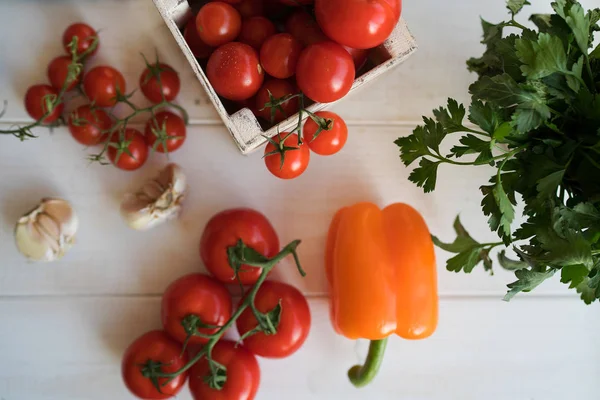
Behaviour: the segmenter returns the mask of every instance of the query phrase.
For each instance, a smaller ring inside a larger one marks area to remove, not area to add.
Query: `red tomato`
[[[271,36],[275,35],[276,31],[275,25],[271,21],[264,17],[259,16],[243,20],[242,26],[238,41],[245,43],[251,46],[256,50],[259,51],[263,43]]]
[[[147,143],[143,134],[137,130],[132,128],[126,128],[125,133],[117,132],[113,133],[110,144],[108,148],[108,156],[112,163],[119,168],[125,170],[135,170],[141,167],[147,160],[149,152]]]
[[[167,378],[159,378],[158,382],[162,388],[160,393],[149,379],[142,375],[142,367],[150,360],[162,363],[161,371],[167,373],[175,372],[184,366],[187,362],[187,356],[182,355],[182,345],[169,337],[164,331],[156,330],[145,333],[134,341],[127,349],[123,357],[121,366],[123,381],[132,394],[141,399],[168,399],[177,394],[185,383],[187,378],[187,371],[167,383]]]
[[[112,127],[112,121],[109,115],[102,109],[98,108],[92,109],[91,106],[86,104],[79,107],[72,112],[69,117],[68,126],[70,132],[77,142],[87,146],[92,146],[98,144],[104,140],[106,136],[106,131]]]
[[[195,57],[199,59],[203,59],[208,58],[214,49],[202,41],[197,32],[195,18],[191,18],[186,25],[184,32],[184,38],[190,49]]]
[[[175,151],[182,146],[186,138],[186,128],[184,120],[174,113],[167,111],[163,111],[156,114],[154,119],[148,121],[145,128],[145,133],[146,141],[150,147],[157,151],[162,153]]]
[[[264,15],[264,0],[240,0],[242,1],[234,6],[240,14],[242,18],[249,18]]]
[[[252,335],[244,340],[244,346],[257,355],[269,358],[281,358],[288,357],[299,349],[305,341],[310,330],[311,322],[311,316],[307,300],[299,290],[292,286],[282,282],[270,281],[265,281],[258,291],[255,300],[256,307],[260,312],[265,313],[272,310],[281,302],[282,308],[279,325],[276,329],[277,333],[268,335],[263,332]],[[258,323],[252,311],[248,308],[244,311],[236,322],[239,333],[242,335],[256,327]]]
[[[266,72],[270,75],[276,78],[283,79],[289,78],[295,74],[299,56],[302,51],[302,44],[290,34],[286,33],[280,33],[270,37],[265,41],[260,50],[260,62]]]
[[[56,99],[58,95],[58,91],[51,86],[40,84],[29,87],[25,96],[25,108],[29,115],[36,121],[41,119],[48,113],[48,109],[46,106],[46,99],[49,95]],[[43,124],[50,124],[59,119],[64,109],[64,103],[60,103],[59,105],[55,106],[51,113],[42,120]]]
[[[228,247],[237,245],[238,240],[242,240],[246,246],[250,247],[266,257],[271,258],[278,254],[280,249],[277,234],[268,219],[262,214],[254,210],[243,208],[225,210],[213,216],[206,226],[200,242],[200,253],[202,260],[208,271],[220,281],[226,283],[236,283],[234,272],[228,261],[227,251]],[[260,275],[261,269],[242,265],[239,277],[242,283],[246,285],[254,284]]]
[[[284,144],[288,147],[293,147],[297,149],[291,150],[285,152],[283,165],[281,161],[281,153],[266,155],[278,149],[277,149],[274,144],[269,142],[265,147],[264,158],[267,169],[275,176],[282,179],[292,179],[298,177],[307,169],[310,158],[310,154],[309,147],[304,143],[298,146],[298,134],[289,135],[289,133],[284,132],[272,138],[279,145],[284,137],[285,139]]]
[[[88,25],[83,23],[76,23],[71,25],[64,31],[62,40],[64,48],[68,54],[71,54],[71,50],[69,46],[74,37],[77,37],[77,54],[81,54],[88,50],[94,43],[94,41],[98,36],[96,31]],[[99,46],[99,42],[97,42],[96,47],[89,55],[95,54],[98,50]]]
[[[206,358],[203,358],[191,368],[189,386],[194,400],[253,400],[258,390],[260,382],[260,370],[258,362],[253,354],[242,346],[236,346],[236,343],[228,340],[221,340],[215,346],[212,351],[212,359],[226,367],[227,378],[225,384],[221,390],[212,389],[203,379],[210,374],[210,369]]]
[[[69,66],[71,63],[71,57],[67,56],[59,56],[53,60],[48,66],[47,72],[50,83],[54,88],[60,91],[63,87],[65,85],[69,70]],[[75,88],[76,85],[80,82],[81,78],[81,74],[80,72],[70,84],[66,87],[66,91],[69,91]]]
[[[312,4],[316,1],[314,0],[279,0],[279,2],[285,5],[290,6],[299,6],[303,5]]]
[[[305,46],[308,46],[320,42],[329,40],[321,30],[313,16],[312,16],[307,12],[303,10],[298,10],[291,15],[287,20],[285,26],[286,31],[299,41]]]
[[[313,138],[319,127],[312,118],[308,118],[303,128],[303,136],[304,140],[312,151],[320,155],[331,155],[340,151],[346,143],[348,136],[348,129],[344,120],[338,115],[332,112],[326,111],[315,112],[316,116],[332,121],[331,129],[327,130],[322,130],[316,138]]]
[[[348,52],[352,57],[354,62],[355,68],[357,72],[363,67],[366,62],[368,58],[369,52],[369,50],[365,49],[356,49],[345,46],[343,46]]]
[[[255,95],[263,83],[264,77],[264,72],[259,62],[258,56],[255,50],[249,45],[237,42],[233,42],[222,46],[215,50],[209,59],[206,70],[208,79],[216,92],[221,96],[227,99],[235,101],[241,101],[249,98]]]
[[[256,105],[255,107],[257,115],[269,122],[273,122],[278,123],[299,111],[299,102],[297,96],[280,105],[283,112],[279,109],[275,108],[275,112],[273,121],[271,121],[272,117],[271,112],[272,108],[264,106],[272,100],[270,100],[269,91],[274,98],[279,99],[285,96],[296,94],[297,92],[291,83],[285,80],[272,79],[265,82],[258,92],[256,98]]]
[[[301,91],[312,100],[323,103],[333,102],[345,96],[351,88],[355,77],[355,68],[353,60],[349,53],[340,45],[336,43],[328,41],[315,44],[308,47],[301,53],[297,66],[297,71],[296,76],[297,84]]]
[[[153,103],[160,103],[163,99],[169,102],[173,101],[178,94],[180,89],[180,80],[177,72],[169,65],[162,63],[155,63],[145,69],[140,77],[139,84],[141,90],[145,97]]]
[[[324,33],[334,41],[346,46],[359,49],[367,49],[378,46],[388,38],[398,22],[400,15],[400,0],[315,0],[315,14],[318,22]]]
[[[231,318],[232,304],[230,294],[224,285],[212,277],[201,274],[191,274],[182,277],[170,284],[163,295],[162,300],[161,316],[164,329],[173,338],[182,343],[186,341],[187,334],[182,324],[183,320],[190,315],[194,315],[199,318],[200,322],[207,325],[222,326]],[[208,339],[197,336],[190,336],[189,344],[202,344],[207,343]],[[201,333],[207,335],[216,333],[219,328],[211,329],[203,328],[197,330]]]
[[[95,105],[101,107],[110,107],[115,105],[117,101],[117,93],[126,94],[126,84],[123,75],[117,70],[108,66],[97,66],[92,69],[84,76],[83,83],[84,92],[90,101],[94,102]]]
[[[239,35],[241,28],[241,17],[238,11],[229,4],[218,1],[214,1],[206,4],[201,8],[196,17],[196,24],[198,35],[207,45],[215,47],[231,42]]]

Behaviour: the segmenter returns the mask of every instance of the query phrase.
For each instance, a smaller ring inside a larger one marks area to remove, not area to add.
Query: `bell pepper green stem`
[[[351,382],[354,386],[359,388],[367,385],[374,379],[378,372],[382,363],[388,339],[387,338],[379,340],[373,340],[370,342],[369,351],[364,365],[356,365],[349,369],[348,376]]]

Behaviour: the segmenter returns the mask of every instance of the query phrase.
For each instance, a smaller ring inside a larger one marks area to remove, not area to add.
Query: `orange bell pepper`
[[[425,221],[415,209],[403,203],[393,204],[382,210],[372,203],[360,203],[338,210],[331,223],[328,236],[325,260],[327,277],[331,296],[330,313],[333,326],[338,333],[352,339],[364,338],[371,340],[369,352],[365,365],[352,367],[348,373],[351,382],[358,387],[366,385],[374,378],[382,361],[388,336],[395,334],[406,339],[421,339],[429,337],[437,328],[438,310],[437,277],[434,247]]]

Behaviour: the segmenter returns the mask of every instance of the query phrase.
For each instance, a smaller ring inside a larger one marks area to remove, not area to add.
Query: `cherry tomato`
[[[272,116],[271,113],[272,108],[264,106],[271,101],[269,93],[276,99],[280,99],[288,95],[292,95],[297,93],[292,84],[285,80],[271,79],[264,83],[258,92],[256,98],[256,115],[271,123]],[[299,111],[299,102],[297,96],[280,105],[282,110],[274,108],[275,112],[274,117],[272,122],[278,123]]]
[[[236,283],[234,272],[228,261],[227,250],[230,246],[235,246],[240,239],[245,245],[252,248],[267,258],[271,258],[278,254],[280,249],[277,235],[273,227],[267,218],[257,211],[245,208],[225,210],[213,216],[206,226],[200,242],[200,253],[202,260],[208,271],[220,281],[226,283]],[[242,265],[239,275],[242,284],[249,285],[256,282],[262,271],[258,268]]]
[[[146,68],[140,77],[139,84],[141,90],[145,97],[153,103],[159,103],[164,100],[169,101],[173,101],[178,94],[180,89],[180,80],[177,72],[169,65],[162,63],[155,63]]]
[[[96,31],[91,27],[84,23],[76,23],[71,25],[64,31],[62,41],[64,47],[67,53],[71,55],[71,50],[69,46],[74,37],[77,37],[77,54],[81,54],[88,50],[93,45],[95,40],[98,36]],[[90,56],[96,53],[99,47],[99,42],[97,42],[94,50],[89,54]]]
[[[240,0],[242,1],[234,6],[240,14],[242,18],[249,18],[264,15],[264,0]]]
[[[232,304],[230,294],[224,285],[212,277],[201,274],[191,274],[182,277],[170,284],[163,295],[161,313],[163,327],[170,336],[182,343],[186,342],[187,334],[182,324],[183,320],[190,315],[197,316],[202,324],[216,326],[222,326],[231,318]],[[189,344],[202,344],[207,343],[208,339],[197,336],[190,336]],[[218,329],[201,328],[197,330],[202,334],[209,335],[215,333]]]
[[[117,70],[108,66],[97,66],[87,72],[83,80],[83,88],[86,95],[90,101],[94,102],[95,105],[101,107],[110,107],[115,105],[117,101],[117,93],[126,94],[126,84],[123,75]]]
[[[276,31],[275,25],[271,21],[264,17],[259,16],[244,20],[238,40],[251,46],[256,50],[259,51],[263,43],[271,36],[275,35]]]
[[[205,382],[204,378],[210,374],[210,369],[206,358],[203,358],[191,368],[189,386],[194,400],[253,400],[258,390],[260,382],[260,370],[258,362],[256,358],[252,353],[242,346],[228,340],[221,340],[214,347],[212,351],[212,359],[226,367],[227,378],[222,390],[213,389]]]
[[[202,40],[199,36],[197,31],[196,26],[195,18],[191,18],[186,25],[184,32],[184,38],[189,47],[195,57],[199,59],[203,59],[208,58],[214,49],[213,47],[209,46],[205,43]]]
[[[69,66],[71,63],[71,57],[67,56],[60,56],[51,61],[51,62],[48,66],[47,72],[50,83],[54,88],[60,91],[65,83],[67,79],[69,70]],[[75,78],[75,79],[71,81],[66,88],[66,91],[69,91],[75,88],[75,87],[81,80],[81,72]]]
[[[279,0],[279,2],[285,5],[290,6],[298,6],[312,4],[316,1],[314,0]]]
[[[182,345],[171,338],[163,331],[155,330],[146,333],[135,340],[127,349],[123,357],[121,366],[123,381],[132,394],[141,399],[168,399],[177,394],[185,383],[187,378],[187,372],[180,375],[169,381],[165,378],[159,378],[158,382],[162,388],[160,393],[150,379],[143,376],[142,371],[143,365],[150,361],[159,362],[163,364],[161,368],[162,372],[169,373],[177,371],[187,363],[187,356],[182,354]]]
[[[282,309],[280,317],[280,323],[276,329],[278,333],[267,335],[263,332],[252,335],[244,340],[244,346],[256,355],[269,358],[281,358],[288,357],[299,349],[305,341],[310,330],[311,322],[311,316],[308,303],[303,294],[296,288],[283,282],[265,281],[258,291],[255,300],[256,307],[261,313],[266,313],[272,310],[281,302]],[[244,311],[236,322],[239,333],[242,335],[256,327],[258,323],[252,311],[248,308]]]
[[[58,91],[51,86],[40,84],[29,87],[25,96],[25,108],[29,115],[35,120],[39,120],[47,114],[48,110],[46,106],[46,99],[49,95],[57,99]],[[59,119],[64,109],[64,103],[60,103],[59,105],[55,106],[51,113],[42,120],[43,124],[50,124]]]
[[[295,74],[299,56],[302,51],[302,44],[294,38],[291,34],[285,33],[281,33],[269,37],[263,44],[260,50],[260,62],[266,72],[270,75],[276,78],[283,79],[289,78]]]
[[[301,54],[298,61],[296,78],[299,89],[312,100],[323,103],[333,102],[345,96],[351,88],[355,77],[355,68],[353,60],[349,53],[340,45],[336,43],[328,41],[329,42],[321,42],[307,47]]]
[[[88,146],[92,146],[98,144],[104,140],[106,136],[106,131],[111,128],[112,124],[111,118],[103,109],[97,108],[92,109],[92,106],[86,104],[79,107],[70,114],[68,122],[69,131],[78,143]]]
[[[323,31],[328,37],[336,42],[349,47],[360,49],[367,49],[375,47],[384,42],[390,35],[398,22],[400,14],[400,0],[315,0],[315,14],[318,22]]]
[[[310,158],[310,154],[309,147],[304,143],[298,146],[298,134],[289,135],[289,133],[284,132],[272,138],[277,144],[281,143],[281,140],[285,138],[284,144],[288,147],[293,147],[297,149],[291,150],[285,152],[283,165],[281,161],[281,153],[266,155],[278,149],[270,141],[265,148],[265,164],[268,170],[274,175],[282,179],[292,179],[298,177],[307,169]]]
[[[235,101],[241,101],[249,98],[255,95],[263,83],[264,77],[264,72],[259,62],[257,52],[250,46],[246,44],[237,42],[233,42],[222,46],[215,50],[209,59],[206,70],[208,79],[216,92],[221,96],[227,99]]]
[[[214,1],[206,4],[201,8],[196,17],[196,24],[198,35],[207,45],[215,47],[231,42],[239,35],[241,28],[241,17],[238,11],[232,6],[226,3],[218,1]]]
[[[287,20],[285,26],[286,31],[299,41],[305,46],[329,40],[321,30],[313,16],[312,16],[307,12],[303,10],[298,10],[291,15]]]
[[[332,120],[330,130],[322,130],[316,138],[314,138],[319,126],[312,118],[308,118],[303,128],[303,136],[304,140],[312,151],[320,155],[331,155],[340,151],[346,143],[348,136],[348,129],[344,120],[338,115],[332,112],[326,111],[315,112],[315,116],[328,120]]]
[[[140,168],[147,160],[149,152],[147,143],[143,134],[137,130],[132,128],[126,128],[125,133],[117,132],[113,133],[107,153],[109,158],[114,165],[121,169],[130,171]]]
[[[145,128],[145,133],[146,141],[150,147],[159,152],[163,153],[167,152],[170,153],[180,148],[183,144],[186,138],[186,128],[184,120],[174,113],[167,111],[163,111],[156,114],[154,118],[148,121]]]
[[[345,46],[343,46],[348,52],[352,57],[354,62],[355,68],[357,72],[363,67],[366,62],[368,58],[369,52],[369,50],[363,49],[356,49]]]

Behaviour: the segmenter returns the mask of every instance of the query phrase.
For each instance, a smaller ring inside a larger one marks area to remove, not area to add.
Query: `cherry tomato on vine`
[[[269,93],[276,99],[280,99],[286,96],[296,94],[297,92],[292,84],[285,80],[275,79],[270,79],[265,82],[256,95],[255,104],[256,115],[271,123],[272,116],[272,107],[265,105],[271,102],[271,99]],[[275,112],[273,122],[278,123],[299,111],[299,102],[297,97],[295,97],[281,104],[281,109],[274,108]]]
[[[318,117],[332,121],[329,130],[322,130],[315,139],[314,136],[320,126],[311,118],[308,118],[303,128],[303,139],[312,151],[320,155],[331,155],[340,151],[346,143],[348,136],[348,129],[344,120],[338,115],[332,112],[326,111],[321,111],[314,114]]]
[[[237,42],[233,42],[224,45],[216,49],[212,54],[209,59],[206,70],[207,76],[215,91],[221,96],[227,99],[235,101],[241,101],[249,98],[255,95],[263,83],[264,77],[264,72],[259,62],[257,52],[250,46],[246,44]]]
[[[286,21],[285,26],[286,31],[299,41],[305,46],[308,46],[320,42],[329,40],[321,30],[313,16],[312,16],[307,12],[303,10],[298,10],[291,15]]]
[[[165,100],[169,102],[173,101],[180,91],[180,80],[177,72],[169,65],[162,63],[155,63],[148,66],[143,72],[139,80],[139,85],[141,90],[145,97],[153,103],[159,103],[163,101],[163,95]]]
[[[315,14],[320,27],[329,38],[340,44],[357,49],[367,49],[375,47],[381,44],[389,37],[399,20],[401,7],[400,0],[315,0]]]
[[[127,349],[124,354],[121,367],[124,383],[131,393],[141,399],[167,399],[179,393],[187,378],[187,372],[176,377],[167,383],[167,378],[159,378],[158,382],[162,388],[160,393],[150,379],[143,376],[142,370],[149,360],[162,364],[161,371],[167,373],[172,373],[183,367],[187,362],[187,356],[182,354],[182,345],[171,338],[163,331],[155,330],[146,333],[135,340]]]
[[[35,120],[39,120],[47,114],[49,110],[46,101],[48,99],[57,98],[59,92],[51,86],[42,84],[39,84],[29,87],[26,93],[24,102],[26,110],[31,117]],[[64,109],[64,103],[61,103],[56,106],[48,116],[43,119],[43,124],[51,124],[59,119]]]
[[[117,93],[126,94],[126,84],[123,75],[117,70],[109,66],[98,66],[93,68],[85,74],[83,81],[83,88],[86,95],[91,102],[100,107],[110,107],[115,105],[117,101]]]
[[[355,77],[355,68],[352,56],[340,45],[330,41],[318,43],[310,46],[303,50],[299,58],[297,66],[296,77],[297,85],[302,92],[311,99],[318,102],[325,103],[333,102],[345,96],[351,88]]]
[[[244,339],[244,346],[256,355],[269,358],[286,358],[295,352],[303,345],[309,333],[311,324],[311,316],[307,300],[297,288],[282,282],[270,281],[265,281],[256,294],[255,301],[256,308],[262,313],[266,313],[272,310],[281,302],[282,309],[279,324],[276,329],[278,333],[266,335],[263,331]],[[236,322],[240,336],[253,329],[258,325],[256,318],[249,308],[244,311]]]
[[[240,42],[245,43],[251,46],[256,50],[259,51],[263,43],[270,37],[276,34],[276,29],[273,23],[265,17],[258,16],[243,20],[242,26],[240,34],[237,40]]]
[[[206,4],[201,8],[196,17],[196,25],[198,34],[204,43],[210,46],[216,47],[234,41],[239,34],[241,29],[241,17],[238,11],[232,5],[219,1],[214,1]]]
[[[54,88],[60,91],[65,84],[68,76],[69,71],[69,67],[71,63],[71,57],[67,56],[59,56],[51,61],[51,62],[48,66],[47,72],[50,83]],[[75,87],[81,80],[81,72],[75,78],[75,79],[71,81],[66,88],[66,91],[69,91],[75,88]]]
[[[265,146],[264,158],[265,164],[268,170],[275,176],[282,179],[293,179],[301,175],[307,169],[310,159],[310,153],[309,148],[304,142],[298,146],[298,135],[282,132],[281,134],[273,137],[272,140],[276,143],[278,147],[270,142]],[[282,139],[286,147],[295,148],[290,150],[285,150],[282,164],[282,156],[280,147]]]
[[[203,358],[191,368],[189,386],[194,400],[254,400],[260,384],[260,370],[258,362],[255,356],[249,351],[241,345],[236,345],[235,341],[221,340],[214,347],[212,351],[212,359],[226,367],[227,378],[222,390],[213,389],[205,382],[204,378],[210,374],[210,370],[207,359]]]
[[[143,134],[137,130],[132,128],[126,128],[123,133],[119,132],[113,133],[107,152],[111,162],[120,169],[129,171],[139,169],[147,160],[149,152],[147,143]]]
[[[186,25],[184,32],[184,38],[189,47],[195,57],[199,59],[203,59],[208,58],[214,49],[214,48],[208,45],[202,41],[197,32],[195,19],[191,18]]]
[[[220,281],[226,283],[236,284],[234,271],[228,261],[227,248],[236,245],[239,240],[243,241],[246,246],[252,248],[269,259],[273,257],[281,250],[278,237],[272,225],[264,215],[255,210],[244,208],[237,208],[223,211],[213,216],[206,226],[200,242],[200,253],[202,260],[208,271]],[[259,268],[242,265],[239,277],[243,285],[255,284],[261,273]]]
[[[242,1],[235,5],[234,6],[240,14],[242,18],[249,18],[264,15],[264,0],[240,0]]]
[[[302,44],[290,34],[286,33],[281,33],[269,37],[263,44],[260,50],[260,61],[262,66],[267,73],[275,78],[284,79],[288,78],[294,75],[300,54],[302,51]]]
[[[148,121],[145,128],[145,133],[146,141],[151,148],[161,153],[172,152],[180,148],[183,144],[186,138],[186,128],[184,120],[180,116],[168,111],[163,111],[156,114],[154,118]]]
[[[97,108],[93,108],[89,105],[82,105],[76,109],[70,114],[68,122],[69,131],[78,143],[88,146],[92,146],[98,144],[104,140],[106,136],[106,131],[111,128],[112,124],[111,118],[103,109]]]
[[[69,46],[74,37],[77,37],[77,54],[81,54],[88,50],[93,45],[95,40],[98,36],[96,31],[91,27],[84,23],[76,23],[69,26],[63,33],[62,42],[65,49],[68,54],[71,54],[71,50]],[[89,55],[95,54],[98,51],[99,45],[98,41],[94,50]]]
[[[200,324],[215,326],[222,326],[230,320],[232,309],[232,303],[230,295],[226,287],[220,282],[209,276],[201,274],[191,274],[182,277],[170,284],[164,293],[162,298],[161,315],[163,327],[170,336],[182,343],[186,342],[187,334],[182,323],[188,316],[195,316]],[[198,336],[190,336],[189,344],[202,344],[207,343],[208,339]],[[219,328],[200,328],[201,325],[197,325],[199,333],[207,335],[214,334]]]

